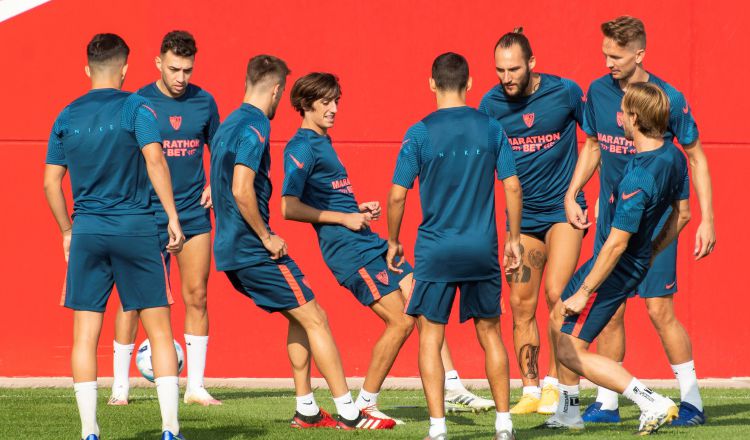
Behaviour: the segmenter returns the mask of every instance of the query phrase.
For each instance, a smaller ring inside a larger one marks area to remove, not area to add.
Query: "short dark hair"
[[[298,79],[293,86],[290,95],[291,105],[304,117],[305,110],[311,110],[314,102],[320,99],[325,99],[334,100],[339,98],[342,93],[338,77],[330,73],[314,72],[306,75]]]
[[[467,87],[469,76],[469,67],[467,61],[462,55],[451,52],[447,52],[437,57],[432,64],[432,78],[434,79],[437,89],[444,91],[459,91],[463,90]]]
[[[642,49],[646,47],[646,35],[644,23],[640,19],[630,16],[621,16],[606,22],[601,25],[601,29],[605,37],[612,39],[619,45],[624,47],[630,43],[638,43]]]
[[[189,32],[180,30],[175,30],[166,34],[163,39],[161,45],[160,52],[162,55],[170,51],[176,55],[182,57],[192,57],[197,53],[197,49],[194,37]]]
[[[102,64],[117,59],[127,61],[129,53],[129,47],[122,38],[115,34],[106,33],[96,34],[87,45],[87,59],[89,64]]]
[[[517,27],[511,32],[504,34],[498,41],[495,46],[495,51],[499,48],[503,48],[505,49],[510,48],[514,45],[518,45],[520,48],[526,61],[529,61],[533,54],[529,40],[523,33],[523,27]]]
[[[270,55],[258,55],[251,58],[248,62],[246,72],[246,82],[250,84],[255,85],[269,77],[273,77],[280,80],[285,80],[289,74],[290,70],[284,61],[277,57]]]
[[[623,98],[622,105],[624,110],[631,114],[637,115],[636,124],[638,130],[646,136],[654,138],[662,137],[668,128],[670,113],[670,105],[668,97],[661,88],[654,84],[645,82],[629,84],[628,88]]]

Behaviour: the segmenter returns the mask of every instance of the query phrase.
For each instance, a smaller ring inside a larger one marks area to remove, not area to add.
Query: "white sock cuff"
[[[178,385],[178,377],[176,376],[163,376],[155,378],[155,382],[156,386],[165,385],[169,385],[171,384]]]
[[[315,401],[314,393],[308,393],[310,394],[300,396],[296,396],[296,399],[301,400],[307,400],[309,399]]]
[[[460,377],[456,369],[452,370],[445,371],[445,377],[447,378],[450,376],[455,376],[455,378],[453,377],[450,378],[453,379],[460,379]]]
[[[95,381],[92,381],[88,382],[82,382],[74,383],[74,390],[76,391],[91,390],[96,390],[97,388],[97,382]]]
[[[343,403],[347,400],[352,400],[351,392],[348,392],[338,397],[333,397],[334,402],[337,403]]]
[[[363,397],[367,399],[371,399],[376,398],[379,396],[379,392],[372,393],[362,388],[359,393],[359,397]]]
[[[186,342],[203,342],[207,343],[208,341],[209,336],[208,335],[202,336],[204,335],[196,335],[184,334],[184,338]]]
[[[558,384],[559,391],[563,392],[567,392],[569,395],[572,394],[579,394],[580,385],[566,385],[559,383],[561,384]]]
[[[684,363],[679,364],[671,365],[672,368],[675,373],[676,374],[681,371],[687,371],[694,370],[695,368],[693,359],[689,361]]]
[[[559,381],[558,378],[549,376],[546,376],[543,380],[543,386],[548,385],[552,385],[557,386],[559,385]]]
[[[135,344],[134,343],[128,344],[121,344],[114,340],[113,343],[113,347],[115,351],[130,351],[134,350],[135,346]]]

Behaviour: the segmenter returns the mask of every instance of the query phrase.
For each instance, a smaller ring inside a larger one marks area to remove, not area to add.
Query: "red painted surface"
[[[6,210],[0,224],[4,233],[0,269],[4,317],[0,322],[0,376],[68,375],[73,313],[57,306],[65,268],[58,233],[45,202],[41,186],[46,139],[55,116],[64,105],[87,90],[84,46],[94,33],[108,31],[121,34],[132,48],[126,89],[131,90],[157,78],[152,62],[164,33],[175,28],[189,29],[196,36],[199,48],[194,81],[215,95],[224,116],[240,103],[247,58],[262,51],[283,57],[293,70],[291,80],[311,70],[331,70],[340,76],[344,91],[337,124],[331,135],[360,200],[385,200],[400,140],[407,127],[434,108],[434,99],[427,87],[430,63],[437,54],[451,49],[467,56],[475,79],[468,103],[476,105],[484,92],[495,83],[491,50],[498,36],[518,25],[525,26],[538,59],[538,70],[571,77],[585,89],[590,81],[604,73],[598,24],[625,12],[645,19],[649,41],[646,66],[684,92],[696,116],[713,175],[718,244],[715,255],[698,263],[690,256],[700,215],[693,196],[693,220],[684,232],[679,251],[677,314],[690,332],[699,376],[748,376],[750,353],[743,348],[750,335],[745,317],[750,301],[741,269],[750,243],[743,226],[750,211],[745,194],[750,150],[745,135],[750,96],[742,74],[750,69],[750,59],[736,55],[750,39],[746,25],[750,14],[739,1],[722,3],[722,8],[700,1],[629,2],[624,8],[612,2],[553,1],[527,8],[490,1],[464,2],[364,2],[332,1],[315,10],[313,3],[285,1],[253,5],[240,1],[218,8],[210,3],[188,0],[171,6],[143,1],[120,3],[74,1],[49,3],[0,24],[0,82],[4,104],[0,109],[0,149],[7,163],[0,179]],[[222,273],[212,273],[209,285],[211,333],[207,376],[279,377],[288,375],[285,347],[285,319],[266,314],[234,291]],[[349,376],[363,376],[366,371],[371,347],[382,329],[380,321],[339,286],[322,262],[311,226],[281,220],[277,191],[271,203],[272,227],[284,238],[328,313]],[[627,366],[642,377],[672,377],[666,358],[640,299],[629,304]],[[471,326],[451,323],[447,334],[463,377],[483,377],[483,359]],[[282,186],[281,149],[300,121],[285,99],[272,126],[273,177],[275,188]],[[100,375],[111,375],[112,323],[117,300],[112,298],[100,345]],[[406,345],[391,374],[395,376],[417,376],[416,335]],[[404,226],[404,243],[411,254],[419,217],[418,198],[412,193]],[[183,306],[179,298],[173,309],[173,328],[181,335]],[[511,348],[509,315],[502,324],[506,345]],[[593,234],[588,234],[582,258],[590,256]],[[180,288],[176,269],[171,280],[176,293]],[[373,229],[384,235],[387,227],[382,220]],[[589,203],[594,203],[595,183],[588,188]],[[547,371],[545,353],[540,361],[542,375]],[[519,375],[512,355],[512,376]]]

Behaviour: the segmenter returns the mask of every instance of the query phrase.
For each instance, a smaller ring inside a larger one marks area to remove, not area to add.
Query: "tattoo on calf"
[[[519,349],[519,356],[518,358],[520,371],[523,377],[530,379],[536,379],[538,376],[538,357],[540,348],[538,345],[526,344]]]

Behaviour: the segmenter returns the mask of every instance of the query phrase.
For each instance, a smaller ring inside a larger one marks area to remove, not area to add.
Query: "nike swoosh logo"
[[[311,401],[309,402],[301,402],[305,405],[311,405],[314,403]]]
[[[634,196],[643,190],[639,189],[631,193],[627,194],[623,192],[622,195],[622,199],[625,200],[626,200]]]
[[[261,143],[265,143],[266,139],[267,138],[263,137],[259,131],[259,130],[252,126],[249,127],[255,132],[259,139]]]
[[[689,107],[687,103],[683,109],[682,108],[683,113],[687,114],[689,111]]]
[[[363,400],[367,402],[370,402],[370,399],[369,399],[362,397]]]
[[[304,167],[304,163],[297,160],[294,156],[290,154],[290,157],[294,162],[298,168],[303,169]]]
[[[343,402],[344,405],[347,405],[353,403],[351,399],[347,402]]]
[[[410,142],[411,139],[408,138],[402,142],[402,146],[406,145],[409,141]]]
[[[677,281],[675,281],[670,284],[666,284],[665,287],[666,289],[670,289],[675,286],[676,282]]]

